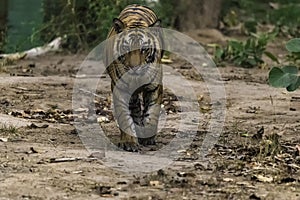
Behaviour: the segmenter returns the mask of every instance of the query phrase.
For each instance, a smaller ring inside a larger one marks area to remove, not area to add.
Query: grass
[[[5,133],[12,134],[16,134],[18,132],[18,128],[16,126],[4,124],[0,126],[0,134]]]

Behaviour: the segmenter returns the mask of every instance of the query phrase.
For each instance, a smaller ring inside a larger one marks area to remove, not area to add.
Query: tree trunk
[[[219,23],[219,17],[222,6],[222,0],[178,0],[175,8],[176,12],[176,18],[174,26],[180,30],[181,31],[186,31],[194,29],[209,28],[217,28]]]

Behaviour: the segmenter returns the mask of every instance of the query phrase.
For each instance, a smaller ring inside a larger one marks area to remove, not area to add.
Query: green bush
[[[164,27],[172,27],[176,26],[177,22],[177,17],[176,13],[178,13],[178,6],[175,5],[179,2],[177,2],[173,0],[159,0],[157,4],[154,4],[153,8],[154,10],[162,21]]]
[[[286,88],[288,92],[289,91],[293,91],[299,88],[300,86],[300,76],[298,76],[298,66],[294,65],[287,65],[280,68],[281,67],[274,67],[270,70],[269,75],[269,84],[274,87],[282,88]],[[300,61],[300,38],[296,38],[287,42],[286,47],[290,54],[288,57],[289,61],[291,56],[292,58],[293,56],[293,62],[296,63],[299,59]]]
[[[85,0],[87,1],[79,0],[44,0],[44,26],[34,34],[37,35],[41,35],[43,41],[48,42],[59,36],[67,38],[64,44],[64,47],[74,52],[78,51],[80,49],[88,49],[93,47],[105,39],[111,27],[113,18],[118,16],[121,10],[128,5],[134,3],[145,4],[145,0],[109,0],[111,1],[103,0]]]
[[[255,32],[256,31],[253,26],[252,27],[253,22],[264,24],[271,24],[276,26],[279,30],[279,31],[285,35],[291,35],[295,37],[300,36],[300,29],[299,25],[300,21],[300,4],[299,0],[291,0],[287,1],[283,0],[232,0],[228,1],[223,1],[223,7],[222,11],[221,18],[225,25],[225,26],[232,27],[231,22],[233,21],[227,19],[230,19],[231,11],[235,13],[235,21],[234,25],[240,23],[245,25],[245,29],[249,32]],[[248,30],[250,22],[250,31]]]
[[[250,38],[245,41],[230,40],[227,45],[227,46],[223,48],[218,46],[216,48],[214,57],[217,63],[226,62],[232,63],[236,65],[248,68],[257,66],[264,63],[262,57],[264,54],[270,58],[274,61],[278,62],[276,57],[272,54],[270,52],[266,51],[266,47],[269,41],[273,39],[276,35],[276,33],[270,34],[265,33],[260,35],[252,34]]]

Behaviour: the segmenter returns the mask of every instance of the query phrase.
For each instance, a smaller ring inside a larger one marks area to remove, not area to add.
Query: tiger
[[[151,145],[155,145],[155,137],[157,132],[159,117],[161,109],[163,87],[162,82],[163,77],[162,72],[161,60],[163,53],[163,45],[161,25],[161,21],[154,12],[153,10],[145,6],[134,4],[128,6],[122,10],[118,17],[113,19],[112,27],[107,37],[109,41],[106,47],[106,54],[105,58],[106,70],[111,79],[111,87],[114,116],[121,133],[118,147],[127,151],[138,152],[141,146]]]

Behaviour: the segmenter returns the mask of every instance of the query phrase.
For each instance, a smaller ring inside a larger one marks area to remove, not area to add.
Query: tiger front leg
[[[131,113],[129,109],[129,103],[130,95],[115,88],[113,92],[114,115],[116,119],[121,133],[120,140],[119,145],[118,143],[119,148],[121,148],[127,151],[137,152],[139,150],[139,146],[136,133],[135,126],[133,119],[131,116]]]
[[[138,140],[140,144],[145,145],[154,145],[156,144],[155,139],[158,127],[158,122],[161,108],[162,96],[162,85],[151,85],[146,88],[146,89],[143,94],[144,106],[144,112],[143,129],[143,133],[141,137],[139,134],[139,138]]]

